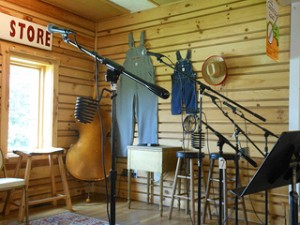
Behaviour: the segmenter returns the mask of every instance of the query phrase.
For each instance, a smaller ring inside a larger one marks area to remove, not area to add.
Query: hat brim
[[[212,57],[207,58],[203,64],[202,67],[202,75],[205,81],[209,84],[214,85],[218,85],[222,84],[225,80],[227,76],[227,67],[224,59],[220,56],[210,56]]]

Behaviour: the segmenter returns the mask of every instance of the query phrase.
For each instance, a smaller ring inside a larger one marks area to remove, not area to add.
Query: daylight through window
[[[25,147],[34,148],[40,148],[52,145],[52,137],[53,87],[53,73],[51,73],[51,66],[42,63],[24,60],[25,59],[11,58],[9,88],[9,111],[8,150],[11,151],[14,149]]]

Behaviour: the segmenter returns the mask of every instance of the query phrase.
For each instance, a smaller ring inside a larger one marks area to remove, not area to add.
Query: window
[[[10,57],[10,64],[9,86],[8,111],[8,133],[7,148],[8,152],[21,147],[40,148],[54,145],[53,144],[53,125],[53,103],[54,83],[53,66],[50,64],[32,60],[16,57]]]

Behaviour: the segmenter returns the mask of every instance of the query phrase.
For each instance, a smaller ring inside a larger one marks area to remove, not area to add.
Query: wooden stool
[[[219,182],[219,177],[214,179],[214,175],[213,177],[214,171],[215,161],[218,161],[220,157],[220,153],[211,153],[210,156],[210,164],[208,178],[207,186],[206,190],[204,207],[203,212],[202,222],[205,223],[207,207],[210,207],[210,202],[215,202],[213,203],[219,202],[219,198],[210,198],[210,193],[212,182]],[[222,198],[223,211],[224,219],[222,224],[226,225],[228,222],[228,198],[227,193],[228,195],[227,188],[228,182],[234,182],[237,180],[233,177],[229,178],[227,176],[227,172],[226,167],[225,167],[223,175],[223,183],[222,181],[223,186],[222,191],[223,189],[223,200]],[[226,162],[231,160],[232,161],[236,162],[236,155],[234,154],[226,153],[221,154]],[[243,198],[240,198],[239,203],[243,204],[242,205],[244,218],[244,224],[248,224],[246,211],[245,206],[245,204]],[[211,214],[209,214],[210,216],[210,220],[211,218]]]
[[[13,150],[14,153],[20,156],[17,164],[15,173],[15,177],[18,177],[21,165],[23,158],[27,159],[26,160],[26,167],[24,177],[26,184],[26,190],[28,191],[30,177],[32,160],[33,156],[42,156],[47,155],[49,158],[50,173],[51,181],[51,188],[52,196],[48,198],[40,199],[38,200],[28,201],[28,204],[31,205],[39,204],[47,202],[52,202],[55,206],[57,201],[64,198],[67,206],[67,209],[73,211],[72,206],[68,185],[67,181],[65,168],[63,161],[64,148],[48,148],[46,149],[22,150]],[[56,194],[56,186],[54,170],[54,156],[56,156],[58,160],[58,164],[60,172],[63,188],[63,194]],[[10,211],[10,203],[12,199],[13,192],[11,191],[7,198],[6,205],[5,214],[8,215]],[[23,221],[24,215],[24,210],[21,211],[23,212],[19,214],[19,221]],[[25,208],[24,205],[25,203],[23,197],[20,206],[23,210]]]
[[[180,199],[184,199],[187,200],[186,211],[188,212],[189,207],[189,203],[190,201],[191,215],[193,223],[194,225],[195,223],[195,205],[197,198],[195,197],[194,188],[194,180],[198,179],[197,174],[194,174],[194,160],[198,159],[198,152],[194,151],[180,151],[176,154],[178,159],[177,162],[172,190],[171,199],[171,201],[168,218],[171,219],[172,215],[173,206],[174,202],[174,198],[178,198],[178,208],[180,211]],[[181,179],[189,180],[189,184],[186,185],[186,192],[182,193],[181,192]],[[186,166],[187,166],[185,171],[181,171],[182,169],[182,161],[186,162]],[[178,193],[176,194],[175,195],[176,191],[178,180],[179,182],[178,189]],[[202,153],[201,158],[205,157]]]

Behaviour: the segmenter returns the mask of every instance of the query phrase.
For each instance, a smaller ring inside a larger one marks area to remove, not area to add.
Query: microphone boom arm
[[[228,118],[235,126],[238,130],[238,131],[242,133],[251,144],[262,154],[263,157],[264,155],[263,153],[258,147],[248,136],[239,126],[229,115],[228,117],[228,113],[224,112],[224,111],[218,104],[217,105],[215,101],[212,102],[220,109],[224,116]]]
[[[215,130],[205,122],[203,120],[202,123],[214,133],[217,137],[221,139],[232,148],[236,151],[240,153],[242,157],[244,157],[253,167],[257,167],[257,163],[248,156],[243,153],[243,152],[236,148],[235,147],[230,141],[221,134]]]
[[[233,111],[233,113],[239,116],[243,119],[252,124],[253,125],[254,125],[264,131],[266,135],[270,135],[274,137],[279,138],[279,137],[267,129],[254,122],[247,118],[242,114],[240,114],[235,111]]]

